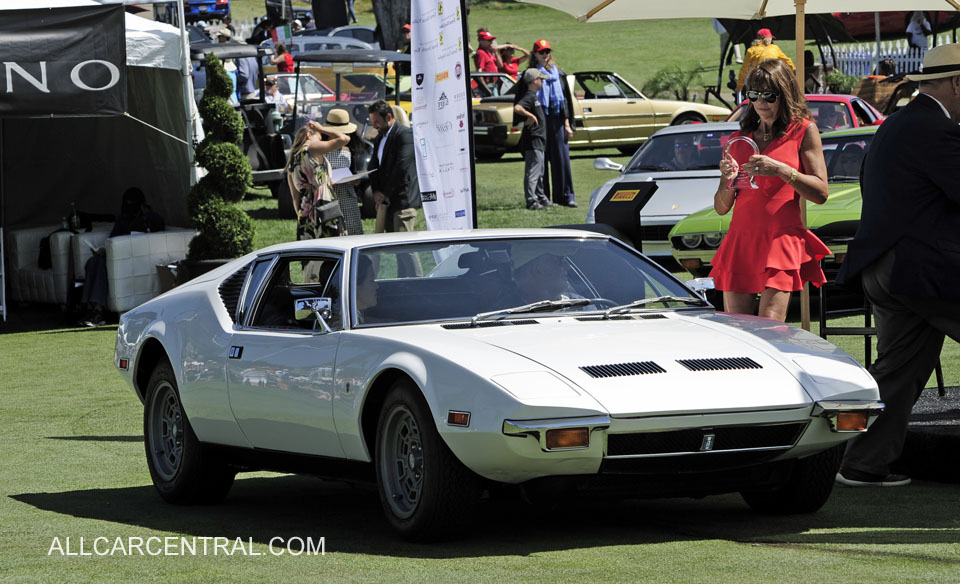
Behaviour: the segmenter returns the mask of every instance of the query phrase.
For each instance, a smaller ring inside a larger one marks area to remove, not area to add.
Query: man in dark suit
[[[838,277],[839,283],[860,283],[873,306],[877,329],[878,356],[870,371],[878,383],[885,410],[867,432],[850,441],[836,481],[844,486],[901,486],[911,482],[907,476],[890,474],[889,466],[902,452],[910,411],[938,361],[945,335],[960,341],[960,125],[960,44],[938,46],[925,54],[923,73],[907,77],[920,82],[920,93],[911,103],[884,121],[873,140],[862,171],[862,218]]]
[[[413,231],[418,209],[422,206],[416,168],[413,134],[411,129],[396,122],[390,105],[383,100],[378,100],[368,107],[371,124],[379,131],[374,143],[374,153],[368,166],[368,170],[377,169],[370,177],[371,185],[377,206],[387,205],[387,216],[385,231],[392,232]]]

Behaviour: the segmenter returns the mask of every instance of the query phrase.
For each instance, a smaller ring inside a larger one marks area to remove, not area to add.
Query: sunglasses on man
[[[752,103],[756,102],[759,98],[769,103],[774,103],[779,99],[779,94],[775,92],[771,91],[765,91],[761,92],[755,91],[747,91],[746,94],[747,99]]]

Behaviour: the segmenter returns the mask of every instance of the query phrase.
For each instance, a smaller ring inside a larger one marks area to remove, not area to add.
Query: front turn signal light
[[[551,429],[546,432],[546,447],[548,450],[561,449],[584,448],[589,447],[589,430],[585,426],[580,428],[560,429]]]
[[[702,263],[700,259],[694,258],[684,258],[680,260],[681,266],[685,269],[689,270],[693,270],[698,269],[702,267]]]
[[[868,426],[868,415],[864,412],[837,412],[836,425],[838,431],[865,431]]]

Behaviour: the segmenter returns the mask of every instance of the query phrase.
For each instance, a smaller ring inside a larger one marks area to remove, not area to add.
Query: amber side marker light
[[[685,258],[680,260],[681,266],[685,269],[689,270],[701,268],[702,264],[701,260],[696,258]]]
[[[584,448],[589,446],[589,430],[585,427],[580,428],[562,429],[551,429],[546,432],[546,448],[551,450],[556,449]]]
[[[448,411],[447,424],[453,426],[469,427],[470,412],[452,411]]]
[[[867,429],[868,423],[868,415],[864,412],[838,412],[836,420],[836,426],[838,431],[862,431]]]

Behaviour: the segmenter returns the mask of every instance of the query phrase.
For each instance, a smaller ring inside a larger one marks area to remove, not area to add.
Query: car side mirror
[[[700,295],[704,295],[706,291],[715,289],[715,283],[713,277],[704,277],[700,278],[695,278],[685,283],[692,290]]]
[[[332,331],[326,321],[331,317],[331,312],[332,300],[328,297],[312,297],[310,298],[296,299],[294,309],[294,318],[298,321],[304,320],[314,316],[322,331],[327,333]]]
[[[593,165],[595,170],[607,170],[622,171],[624,167],[620,164],[614,162],[610,159],[605,157],[595,158]]]

